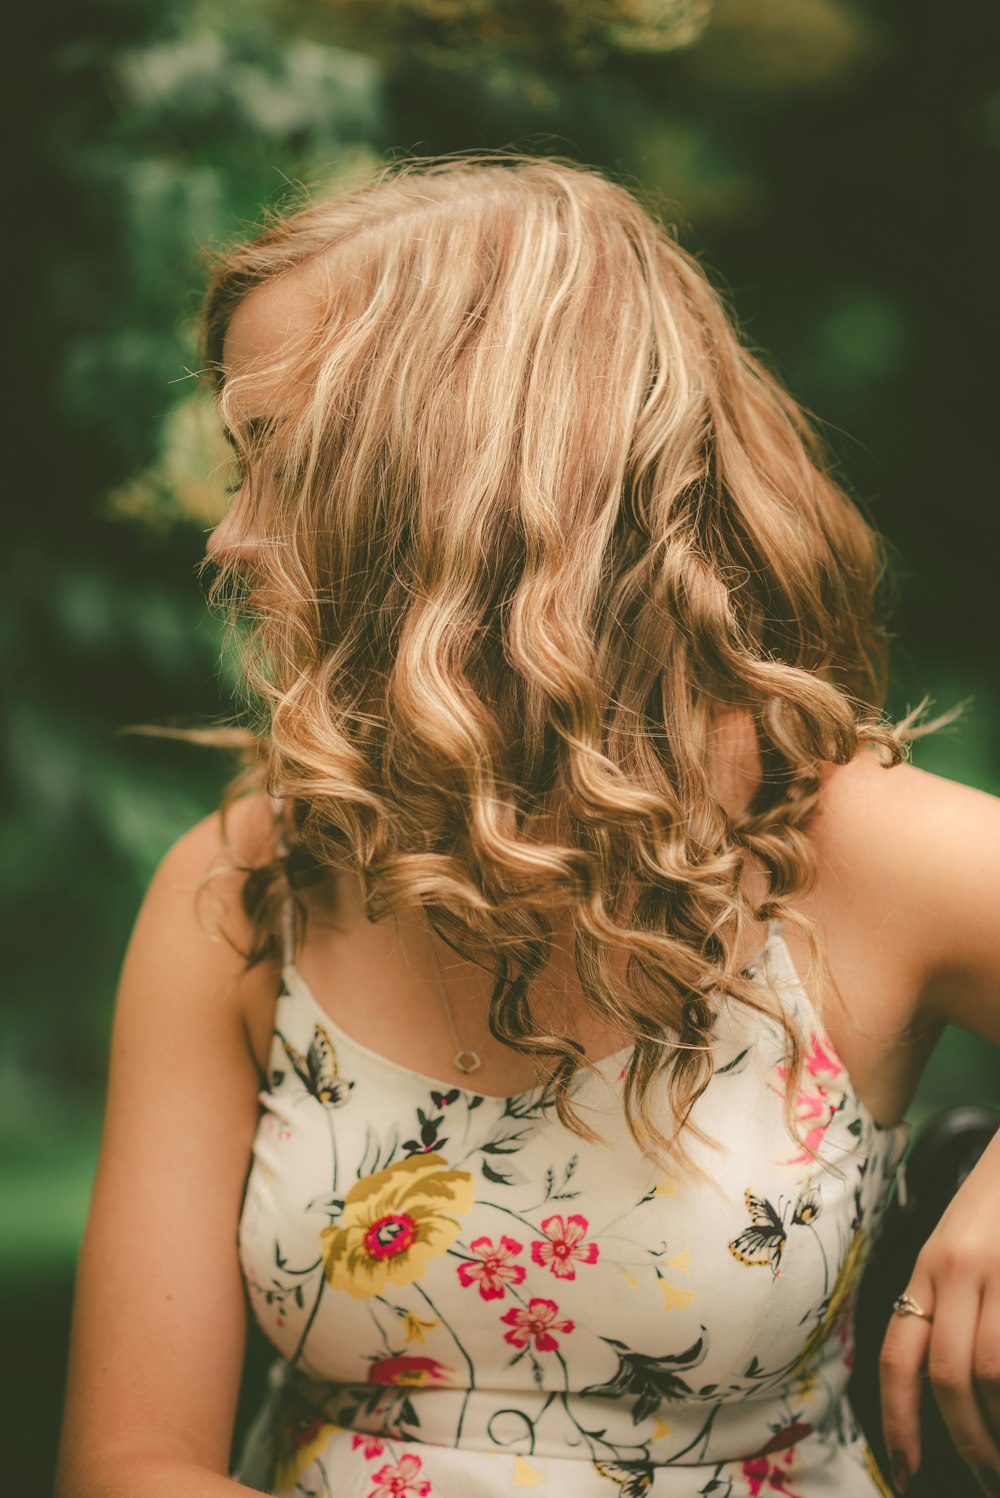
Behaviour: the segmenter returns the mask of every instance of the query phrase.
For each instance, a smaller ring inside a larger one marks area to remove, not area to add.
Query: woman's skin
[[[235,1236],[271,1033],[278,973],[266,963],[246,972],[236,950],[211,932],[221,926],[239,947],[250,940],[236,872],[215,879],[197,911],[194,894],[225,852],[217,813],[187,833],[165,857],[147,893],[126,954],[114,1017],[104,1136],[79,1268],[56,1498],[220,1498],[253,1491],[225,1477],[245,1343],[245,1303]],[[867,751],[847,767],[829,768],[809,834],[818,858],[816,883],[798,907],[814,921],[829,957],[829,972],[820,995],[825,1024],[866,1108],[885,1125],[903,1116],[937,1036],[947,1023],[1000,1045],[1000,799],[903,765],[886,772]],[[935,1319],[892,1318],[881,1364],[885,1432],[899,1489],[920,1464],[919,1393],[926,1372],[957,1447],[987,1492],[1000,1493],[1000,1135],[957,1193],[919,1258],[906,1289]],[[414,912],[377,925],[366,922],[353,875],[333,875],[310,896],[311,918],[296,962],[322,1005],[356,1039],[393,1060],[444,1080],[461,1080],[439,998],[428,929]],[[226,376],[248,373],[306,326],[315,306],[307,278],[292,272],[249,295],[234,315],[225,344]],[[481,1090],[506,1095],[535,1081],[526,1061],[486,1036],[484,976],[435,939],[463,1042],[482,1049]],[[555,1023],[566,1023],[596,1059],[624,1043],[584,1012],[568,952],[568,923],[555,922],[556,953],[543,978],[542,1001]],[[751,795],[757,773],[752,736],[736,714],[719,726],[719,795],[734,810]],[[240,802],[229,817],[229,840],[240,859],[260,863],[274,851],[270,803],[260,795]],[[210,557],[228,553],[253,572],[255,538],[245,531],[240,494],[209,542]],[[241,417],[280,414],[281,391],[263,378],[245,388]],[[786,933],[801,971],[808,960],[803,941],[792,927]]]

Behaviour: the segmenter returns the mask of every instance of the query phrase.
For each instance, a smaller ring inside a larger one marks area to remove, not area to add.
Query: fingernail
[[[910,1475],[905,1455],[902,1451],[895,1450],[891,1454],[891,1463],[893,1484],[898,1494],[904,1494],[908,1486]]]
[[[990,1498],[1000,1498],[1000,1475],[990,1468],[981,1468],[977,1474],[979,1482]]]

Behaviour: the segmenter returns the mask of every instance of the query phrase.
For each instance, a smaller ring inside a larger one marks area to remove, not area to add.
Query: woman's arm
[[[921,1462],[919,1408],[922,1377],[925,1371],[955,1445],[987,1494],[1000,1495],[1000,1138],[998,1134],[957,1193],[918,1258],[908,1285],[899,1287],[934,1318],[930,1323],[916,1316],[893,1316],[883,1345],[881,1367],[883,1421],[897,1489],[902,1493]],[[1000,1044],[1000,800],[968,788],[909,770],[902,791],[900,849],[915,902],[931,915],[924,940],[925,966],[919,1013],[934,1023],[949,1023]]]
[[[77,1273],[66,1404],[59,1453],[55,1498],[222,1498],[223,1493],[252,1492],[226,1478],[245,1341],[245,1303],[236,1250],[237,1226],[257,1115],[258,1076],[245,1035],[243,1013],[277,993],[275,973],[262,967],[244,975],[241,956],[208,929],[219,916],[237,942],[246,932],[238,905],[239,875],[229,873],[209,886],[200,920],[195,893],[223,850],[218,816],[199,824],[168,853],[150,886],[125,957],[112,1031],[109,1081],[100,1158]],[[264,798],[255,798],[234,810],[232,837],[244,857],[264,856],[271,826]]]

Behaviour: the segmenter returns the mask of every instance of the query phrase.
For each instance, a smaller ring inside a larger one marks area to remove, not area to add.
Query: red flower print
[[[417,1236],[417,1226],[413,1217],[405,1213],[388,1213],[371,1224],[363,1236],[365,1251],[375,1260],[395,1257],[409,1249]]]
[[[546,1241],[535,1241],[531,1247],[532,1261],[541,1266],[547,1266],[556,1277],[573,1280],[576,1276],[575,1263],[594,1263],[600,1254],[596,1242],[583,1243],[588,1227],[587,1219],[580,1215],[573,1215],[565,1219],[560,1215],[554,1215],[543,1221],[541,1227],[546,1237]]]
[[[555,1331],[568,1335],[575,1327],[571,1320],[555,1320],[559,1313],[556,1303],[548,1299],[532,1298],[527,1308],[519,1307],[510,1309],[500,1319],[512,1328],[504,1334],[504,1340],[517,1347],[524,1349],[533,1338],[536,1351],[549,1351],[557,1349],[558,1343],[551,1333]]]
[[[384,1450],[384,1442],[381,1438],[367,1434],[356,1434],[352,1438],[352,1449],[363,1448],[363,1453],[366,1460],[372,1460],[382,1455]]]
[[[418,1477],[423,1462],[417,1455],[405,1454],[396,1466],[385,1465],[372,1475],[376,1485],[367,1498],[413,1498],[427,1498],[431,1493],[431,1482]]]
[[[522,1245],[508,1237],[502,1236],[498,1246],[494,1247],[490,1239],[485,1237],[478,1238],[470,1244],[470,1251],[480,1262],[463,1262],[458,1266],[457,1271],[461,1284],[467,1287],[474,1282],[478,1282],[480,1295],[485,1300],[505,1297],[505,1283],[516,1285],[521,1283],[526,1275],[524,1267],[505,1262],[522,1251]]]
[[[300,1424],[291,1435],[290,1445],[296,1450],[310,1443],[323,1427],[325,1423],[321,1416],[316,1416]]]
[[[787,1498],[802,1498],[802,1495],[785,1486],[786,1480],[792,1475],[789,1470],[795,1459],[794,1447],[789,1447],[777,1461],[772,1462],[767,1454],[757,1455],[742,1463],[742,1473],[749,1486],[749,1498],[754,1498],[763,1493],[780,1494]]]
[[[376,1360],[369,1367],[368,1382],[387,1385],[409,1385],[416,1386],[437,1383],[449,1383],[454,1370],[441,1364],[432,1358],[419,1356],[391,1356]]]
[[[776,1432],[768,1441],[755,1455],[759,1457],[765,1457],[777,1451],[785,1450],[792,1446],[812,1432],[813,1427],[809,1423],[798,1421]]]

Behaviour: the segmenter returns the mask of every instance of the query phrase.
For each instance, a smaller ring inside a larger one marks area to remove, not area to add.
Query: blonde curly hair
[[[363,188],[280,215],[255,239],[218,255],[204,308],[206,355],[243,473],[238,501],[258,541],[258,603],[247,610],[237,563],[223,563],[212,591],[245,624],[249,693],[260,708],[256,781],[294,806],[290,851],[248,874],[245,898],[260,938],[253,959],[273,948],[277,900],[312,869],[353,869],[370,919],[422,904],[440,938],[491,975],[490,1026],[495,1038],[543,1064],[546,1102],[580,1135],[594,1137],[569,1098],[573,1077],[588,1062],[578,1041],[538,1023],[531,982],[551,956],[551,911],[570,911],[579,984],[592,1012],[635,1040],[624,1083],[625,1114],[636,1140],[683,1160],[682,1132],[712,1073],[713,1020],[722,995],[776,1018],[788,1038],[787,1114],[792,1130],[803,1040],[778,998],[739,970],[749,928],[775,915],[812,928],[792,907],[814,872],[806,825],[819,797],[822,770],[872,745],[887,766],[900,761],[915,724],[884,719],[885,633],[875,614],[884,554],[878,538],[835,480],[801,409],[739,338],[719,293],[636,193],[597,172],[559,159],[492,155],[397,160]],[[226,378],[222,346],[233,313],[254,289],[296,270],[308,275],[317,313],[267,371],[283,394],[280,417],[249,424],[240,413],[241,376]],[[724,808],[715,769],[718,725],[733,712],[752,722],[763,774],[752,801],[737,814]],[[628,953],[625,992],[609,966],[614,948]],[[652,1107],[654,1080],[665,1077],[669,1107]],[[763,902],[748,889],[751,867],[766,876]],[[537,835],[545,809],[555,812],[554,834]]]

